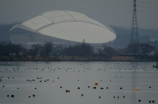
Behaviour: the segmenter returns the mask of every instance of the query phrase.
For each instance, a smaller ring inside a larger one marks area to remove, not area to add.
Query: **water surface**
[[[156,64],[153,62],[92,62],[0,62],[0,79],[2,80],[0,83],[0,104],[142,104],[149,104],[149,101],[154,101],[155,104],[158,102],[158,70],[151,67]],[[135,91],[136,86],[140,88],[140,91]],[[94,85],[95,82],[98,82],[98,86]],[[70,92],[66,92],[66,90],[70,90]],[[14,98],[10,96],[14,94]],[[94,86],[97,89],[93,89]],[[104,89],[99,89],[102,87]]]

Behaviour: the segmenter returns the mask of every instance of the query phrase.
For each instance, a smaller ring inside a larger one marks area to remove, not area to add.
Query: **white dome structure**
[[[86,43],[98,44],[102,43],[106,43],[110,41],[113,41],[116,37],[116,35],[114,31],[109,27],[105,26],[98,22],[90,18],[83,14],[75,12],[69,11],[48,11],[50,12],[46,12],[27,21],[23,22],[22,24],[18,24],[12,27],[10,31],[10,32],[18,28],[31,32],[33,34],[38,34],[50,37],[61,40],[69,41],[74,42],[83,42],[84,39]],[[18,36],[20,37],[21,33],[17,36],[10,34],[11,43],[12,42],[14,43],[15,40],[18,40]],[[48,40],[44,40],[42,41],[46,41]]]

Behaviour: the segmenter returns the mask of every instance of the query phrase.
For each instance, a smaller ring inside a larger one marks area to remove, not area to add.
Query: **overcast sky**
[[[65,10],[78,12],[82,13],[95,20],[105,25],[109,25],[121,27],[126,28],[130,28],[132,23],[132,10],[133,0],[0,0],[0,24],[5,24],[19,22],[23,22],[31,18],[39,15],[43,13],[44,12],[58,10]],[[158,0],[137,0],[137,6],[138,25],[140,28],[153,29],[158,29]]]

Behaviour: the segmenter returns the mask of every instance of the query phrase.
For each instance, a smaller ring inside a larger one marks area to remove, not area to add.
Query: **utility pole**
[[[136,6],[137,8],[136,1],[137,0],[133,0],[133,4],[134,2],[133,7],[133,12],[132,25],[130,38],[130,42],[133,46],[133,48],[136,49],[134,52],[133,51],[134,55],[136,51],[137,53],[139,49],[139,45],[137,48],[137,50],[136,47],[134,47],[136,44],[138,45],[139,43],[139,38],[138,29],[137,16],[137,11]],[[134,45],[134,44],[135,44],[135,45]]]
[[[137,5],[136,4],[136,0],[134,0],[133,9],[133,15],[132,22],[131,35],[130,40],[131,44],[139,43],[139,39],[138,30],[137,15],[137,10],[136,9]]]

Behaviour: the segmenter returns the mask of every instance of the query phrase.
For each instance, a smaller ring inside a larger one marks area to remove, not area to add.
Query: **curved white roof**
[[[82,40],[84,39],[86,43],[105,43],[111,41],[113,41],[116,37],[115,32],[110,28],[106,26],[105,26],[98,22],[92,19],[91,19],[85,15],[80,13],[69,11],[48,11],[50,12],[46,12],[27,21],[23,22],[22,24],[18,24],[12,27],[12,28],[10,31],[14,29],[15,28],[21,28],[30,31],[53,37],[71,41],[80,42],[84,41]]]

